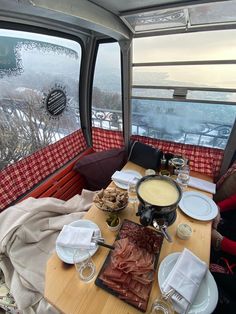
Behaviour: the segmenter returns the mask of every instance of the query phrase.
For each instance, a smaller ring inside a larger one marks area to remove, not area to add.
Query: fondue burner
[[[153,212],[151,219],[148,221],[144,218],[143,220],[142,217],[145,216],[145,211],[146,213],[147,209],[143,204],[139,203],[138,210],[136,214],[138,216],[140,216],[140,222],[141,224],[146,226],[149,225],[153,226],[153,219],[154,219],[158,222],[159,219],[163,220],[164,219],[166,225],[168,226],[172,225],[175,221],[177,216],[176,211],[168,212],[170,213],[165,213],[161,214],[156,212],[157,211]]]
[[[136,214],[138,216],[140,216],[140,220],[141,224],[145,226],[150,225],[154,227],[157,231],[160,231],[167,240],[167,241],[171,242],[173,241],[167,230],[167,227],[174,223],[176,219],[176,211],[173,211],[168,213],[162,214],[158,213],[150,207],[148,209],[140,203],[138,207],[138,210]]]

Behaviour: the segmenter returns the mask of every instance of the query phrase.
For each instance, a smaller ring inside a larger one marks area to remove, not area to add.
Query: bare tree
[[[29,89],[18,95],[12,95],[1,100],[0,105],[0,145],[1,149],[0,152],[0,169],[2,169],[6,166],[17,161],[41,148],[42,148],[55,141],[55,133],[58,132],[59,124],[58,120],[52,120],[43,108],[42,103],[42,96],[38,93]]]

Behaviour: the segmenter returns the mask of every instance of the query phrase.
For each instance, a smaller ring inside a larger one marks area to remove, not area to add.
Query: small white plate
[[[122,172],[129,174],[135,175],[135,177],[137,177],[139,179],[143,178],[142,177],[142,176],[139,172],[132,170],[122,170]],[[121,188],[122,189],[126,189],[124,190],[128,189],[128,184],[126,184],[116,180],[113,180],[113,181],[117,187]]]
[[[205,195],[199,192],[192,191],[188,191],[183,193],[183,195],[179,204],[180,209],[186,214],[192,218],[204,221],[208,221],[213,219],[217,216],[218,212],[218,208],[216,204],[212,199]]]
[[[189,314],[209,314],[213,312],[217,304],[218,300],[218,291],[217,286],[213,277],[209,270],[208,270],[205,276],[202,281],[198,291],[198,293],[188,313]],[[170,272],[173,268],[180,254],[181,253],[172,253],[164,258],[159,267],[158,274],[158,278],[159,288],[161,286]]]
[[[71,248],[67,248],[56,244],[56,251],[59,258],[64,262],[70,264],[74,264],[73,257],[76,250],[76,249]],[[89,220],[81,219],[68,224],[74,227],[81,227],[86,228],[99,229],[99,227],[93,222]],[[90,250],[90,252],[91,256],[95,254],[98,249],[99,246],[98,246],[94,249]],[[83,260],[85,256],[81,255],[81,259],[78,260],[78,263],[79,262]],[[101,236],[101,232],[100,230],[100,235],[98,236]]]

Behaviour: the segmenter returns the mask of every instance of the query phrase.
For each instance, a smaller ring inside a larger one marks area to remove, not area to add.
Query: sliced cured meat
[[[149,297],[151,290],[155,272],[155,267],[160,249],[162,244],[163,237],[155,231],[137,224],[130,221],[126,221],[125,220],[119,233],[119,239],[114,243],[115,249],[109,253],[109,255],[99,275],[99,286],[101,286],[131,305],[144,312],[146,311]]]
[[[148,252],[156,254],[159,253],[162,244],[163,236],[155,231],[147,227],[141,226],[137,224],[135,224],[129,221],[125,221],[122,226],[122,228],[119,234],[120,239],[128,238],[130,242],[131,242],[142,248],[145,248]]]

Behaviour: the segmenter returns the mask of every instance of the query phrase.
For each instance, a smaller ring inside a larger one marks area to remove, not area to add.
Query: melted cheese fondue
[[[141,183],[138,191],[141,198],[145,201],[153,205],[162,206],[167,206],[173,204],[178,201],[179,193],[177,189],[177,188],[167,181],[161,180],[148,180]]]

